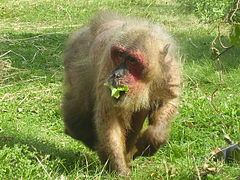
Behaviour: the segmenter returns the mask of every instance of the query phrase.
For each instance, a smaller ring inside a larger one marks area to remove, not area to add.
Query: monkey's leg
[[[157,152],[157,151],[162,144],[166,143],[170,129],[170,124],[173,117],[177,110],[177,101],[172,100],[172,101],[163,102],[163,104],[149,115],[149,127],[145,130],[141,136],[137,141],[136,146],[138,150],[134,157],[141,156],[150,156]]]
[[[117,119],[111,117],[111,119],[106,118],[102,117],[103,118],[97,118],[96,121],[96,128],[98,136],[98,140],[97,152],[101,161],[104,165],[108,160],[108,164],[111,170],[115,170],[116,171],[120,174],[124,176],[126,176],[130,174],[130,169],[129,169],[125,160],[126,151],[125,148],[125,141],[124,132],[120,124]]]
[[[96,138],[96,133],[93,120],[93,112],[88,110],[89,111],[87,111],[82,102],[85,102],[71,96],[75,93],[73,92],[69,91],[65,96],[63,107],[64,120],[65,128],[65,132],[72,137],[83,142],[86,146],[93,150],[94,150],[96,143],[97,139]]]
[[[147,110],[143,110],[140,112],[134,113],[132,116],[131,129],[128,131],[126,141],[126,149],[127,153],[126,160],[127,163],[131,163],[130,162],[133,157],[133,156],[137,151],[135,144],[136,144],[137,139],[139,136],[141,130],[143,126],[145,120],[147,116],[148,112]]]

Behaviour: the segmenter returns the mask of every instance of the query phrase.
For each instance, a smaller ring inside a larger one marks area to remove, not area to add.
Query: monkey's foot
[[[126,169],[120,169],[116,171],[118,172],[120,176],[125,177],[129,177],[131,174],[131,170],[128,168],[124,168]]]

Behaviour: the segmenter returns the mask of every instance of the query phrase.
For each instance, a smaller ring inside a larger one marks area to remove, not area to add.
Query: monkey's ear
[[[163,49],[163,53],[165,57],[166,56],[168,52],[168,50],[170,46],[170,44],[166,44]]]

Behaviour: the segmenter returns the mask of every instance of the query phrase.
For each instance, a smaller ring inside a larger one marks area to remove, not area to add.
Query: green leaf
[[[125,92],[126,94],[129,90],[129,87],[127,86],[114,87],[112,84],[108,83],[104,83],[104,85],[111,89],[111,96],[117,99],[120,97],[120,92]]]
[[[229,36],[231,44],[235,46],[240,46],[240,24],[237,24],[233,25],[231,30],[230,37]]]
[[[114,88],[111,89],[112,93],[111,91],[111,96],[117,98],[117,100],[120,96],[120,91],[119,93],[118,89]]]

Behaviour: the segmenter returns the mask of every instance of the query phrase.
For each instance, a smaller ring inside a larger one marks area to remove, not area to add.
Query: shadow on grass
[[[181,52],[184,56],[185,63],[203,63],[207,61],[212,61],[214,64],[214,59],[212,59],[211,43],[215,37],[207,34],[209,32],[196,30],[196,31],[189,32],[188,34],[181,33],[175,32],[175,36],[180,47]],[[228,70],[235,69],[239,68],[240,62],[240,47],[234,47],[220,57],[220,60],[224,67],[224,70]],[[223,38],[223,42],[227,43],[228,42],[227,38]]]
[[[62,56],[65,43],[68,37],[68,34],[51,33],[41,34],[27,33],[19,34],[15,34],[9,33],[4,35],[0,41],[1,41],[0,45],[0,49],[1,61],[10,61],[12,67],[19,69],[23,69],[34,75],[42,76],[43,75],[48,76],[52,76],[57,71],[61,72],[63,68],[62,64]]]
[[[0,57],[0,61],[6,61],[11,62],[11,66],[15,67],[9,71],[9,74],[14,73],[13,71],[23,70],[28,72],[17,75],[22,77],[20,79],[15,75],[6,82],[11,83],[15,81],[20,81],[29,79],[33,76],[46,76],[46,81],[47,83],[51,82],[56,73],[59,73],[57,81],[62,81],[63,74],[62,57],[64,46],[69,35],[56,33],[42,34],[27,33],[21,34],[14,34],[8,33],[0,41],[0,55],[6,54]],[[70,174],[78,168],[85,170],[86,168],[86,172],[91,171],[95,172],[99,163],[90,151],[76,149],[76,148],[63,147],[47,140],[36,139],[38,137],[24,137],[28,135],[19,133],[20,134],[0,134],[0,149],[4,146],[12,148],[17,144],[28,146],[30,151],[38,153],[36,155],[45,157],[50,155],[50,160],[59,159],[61,164],[57,165],[55,172],[58,174]]]
[[[90,149],[88,152],[84,152],[76,150],[74,150],[64,149],[48,142],[35,139],[36,138],[30,138],[26,139],[18,137],[21,135],[16,135],[12,136],[0,136],[0,148],[1,150],[4,146],[12,148],[16,145],[24,145],[28,146],[30,151],[34,152],[37,156],[42,157],[50,156],[48,160],[53,161],[57,159],[59,159],[61,163],[56,165],[54,169],[51,170],[55,170],[57,174],[61,175],[66,174],[64,175],[70,174],[75,170],[79,168],[82,169],[87,172],[91,171],[95,172],[96,171],[96,167],[100,164],[94,157],[90,152]]]

